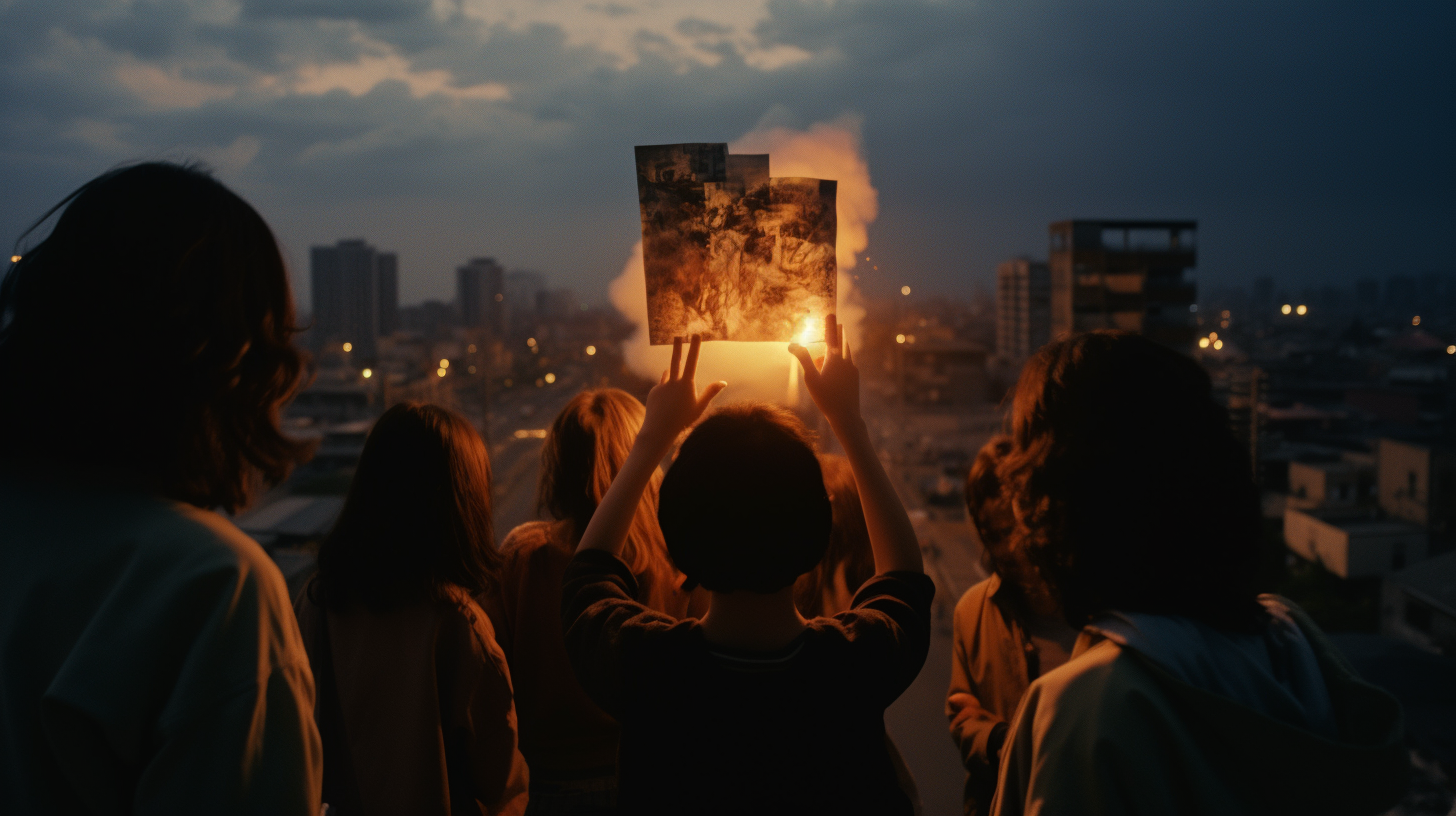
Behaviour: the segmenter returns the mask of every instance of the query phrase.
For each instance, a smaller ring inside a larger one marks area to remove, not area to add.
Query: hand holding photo
[[[699,334],[703,339],[786,342],[814,329],[836,306],[836,180],[769,177],[769,155],[730,155],[722,142],[635,147],[651,344],[664,345],[681,336]]]

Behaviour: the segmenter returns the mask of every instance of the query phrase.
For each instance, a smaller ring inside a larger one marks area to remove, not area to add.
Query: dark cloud
[[[298,260],[307,244],[362,232],[402,252],[410,294],[446,294],[454,262],[482,253],[541,268],[595,296],[620,266],[638,228],[630,148],[633,144],[731,140],[766,117],[800,126],[858,111],[882,210],[870,243],[887,279],[962,292],[1012,252],[1045,253],[1047,222],[1072,216],[1171,216],[1200,218],[1203,279],[1351,277],[1400,269],[1453,268],[1445,247],[1456,210],[1456,160],[1449,148],[1456,84],[1455,13],[1449,3],[1196,6],[1143,2],[1098,6],[1056,2],[993,4],[935,0],[774,0],[752,35],[763,48],[794,49],[805,58],[771,72],[721,23],[689,16],[670,30],[637,32],[633,61],[577,41],[553,24],[486,25],[458,15],[438,20],[424,3],[249,3],[238,20],[210,19],[184,2],[136,3],[137,14],[105,18],[83,3],[14,4],[0,12],[0,171],[10,194],[0,200],[0,228],[12,235],[70,187],[122,158],[188,151],[245,163],[218,169],[271,215]],[[416,76],[380,82],[367,92],[302,93],[282,86],[303,66],[386,58],[408,64]],[[194,105],[152,105],[118,76],[119,65],[161,67],[173,81],[236,89]],[[712,43],[712,66],[688,58],[683,37]],[[630,7],[601,5],[601,18],[647,22]]]

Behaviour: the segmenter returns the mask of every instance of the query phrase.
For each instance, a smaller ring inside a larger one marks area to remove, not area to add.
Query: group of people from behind
[[[8,271],[0,294],[0,752],[0,798],[7,812],[148,812],[357,813],[918,813],[917,788],[884,727],[884,711],[918,676],[930,646],[933,587],[912,526],[860,414],[858,368],[831,315],[820,356],[793,344],[809,393],[844,455],[827,457],[798,415],[767,403],[709,406],[725,383],[696,387],[700,340],[683,338],[645,404],[614,388],[579,393],[554,421],[543,446],[537,521],[515,528],[495,547],[488,449],[466,419],[435,405],[394,405],[371,429],[337,524],[319,548],[317,572],[293,600],[267,554],[213,509],[235,512],[309,453],[279,430],[279,414],[304,376],[287,278],[274,236],[250,205],[195,168],[155,162],[118,169],[90,182],[56,207],[53,231]],[[1002,435],[978,455],[965,495],[992,576],[958,603],[948,715],[966,768],[966,813],[1212,813],[1275,810],[1375,813],[1399,795],[1406,770],[1396,703],[1355,676],[1305,615],[1283,599],[1257,595],[1258,495],[1205,374],[1194,362],[1132,334],[1099,332],[1052,343],[1026,365]],[[87,377],[51,379],[55,359],[97,360]]]

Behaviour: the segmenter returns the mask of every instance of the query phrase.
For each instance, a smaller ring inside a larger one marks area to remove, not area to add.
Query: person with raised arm
[[[933,583],[924,574],[914,530],[874,450],[859,410],[859,374],[832,315],[827,322],[822,366],[802,346],[789,347],[802,364],[807,388],[847,453],[860,495],[877,574],[859,589],[849,610],[833,617],[805,619],[794,606],[794,582],[820,562],[829,541],[832,514],[812,436],[794,414],[778,406],[750,402],[724,407],[698,422],[724,383],[695,387],[700,338],[693,336],[684,361],[681,338],[675,342],[671,366],[648,397],[645,421],[621,470],[593,514],[564,577],[562,615],[568,654],[585,691],[622,724],[618,808],[629,813],[912,813],[886,746],[883,712],[915,679],[928,653]],[[635,579],[618,555],[647,482],[680,434],[690,428],[659,490],[659,519],[671,559],[688,580],[710,592],[709,612],[700,620],[675,620],[637,603]]]

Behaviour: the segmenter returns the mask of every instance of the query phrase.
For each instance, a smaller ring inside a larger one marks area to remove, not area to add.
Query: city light
[[[905,335],[905,342],[911,344],[915,343],[916,339],[915,335],[911,334],[909,335]]]
[[[911,291],[911,287],[907,285],[903,285],[900,290],[902,295],[906,296],[910,295]]]
[[[1413,316],[1411,323],[1414,326],[1419,326],[1421,322],[1421,317],[1418,315]]]
[[[902,344],[904,343],[906,338],[904,334],[897,334],[895,339],[897,343]]]
[[[505,299],[502,293],[496,293],[493,299],[497,302],[501,302]]]
[[[1198,344],[1200,348],[1207,348],[1210,346],[1211,342],[1208,337],[1203,337],[1199,339]]]
[[[1228,310],[1223,310],[1220,316],[1224,319],[1229,319],[1231,316],[1231,312]]]
[[[534,348],[537,344],[537,340],[533,337],[529,337],[526,342],[528,346]]]
[[[1296,313],[1301,316],[1306,315],[1308,310],[1306,305],[1301,304],[1296,307]]]
[[[11,260],[12,263],[18,263],[22,259],[22,255],[12,255]]]
[[[439,361],[439,368],[444,369],[449,367],[449,360],[444,358]]]
[[[1456,355],[1456,345],[1449,345],[1446,350],[1447,355]]]
[[[1219,340],[1217,332],[1211,332],[1208,336],[1208,338],[1211,342]]]
[[[1293,307],[1287,303],[1281,306],[1281,313],[1285,315],[1289,315],[1293,311]]]
[[[589,356],[595,355],[597,350],[594,345],[588,345],[585,349],[585,353]]]
[[[1213,343],[1213,348],[1220,351],[1224,344],[1222,340],[1215,340]]]
[[[468,366],[468,373],[473,374],[477,373],[476,372],[476,367],[472,365],[473,366]]]
[[[553,373],[549,372],[544,375],[544,379],[547,384],[552,384],[556,381],[556,377]]]
[[[473,344],[467,345],[467,352],[471,354],[476,353],[477,347]]]
[[[366,379],[371,378],[373,374],[372,369],[366,368],[361,371],[361,376]]]
[[[545,429],[520,429],[513,432],[513,437],[517,439],[524,439],[531,438],[544,439],[548,433]]]
[[[441,378],[445,377],[448,371],[442,367],[437,369],[437,376]]]
[[[351,352],[353,347],[351,342],[346,342],[342,344],[342,350],[346,353]]]

